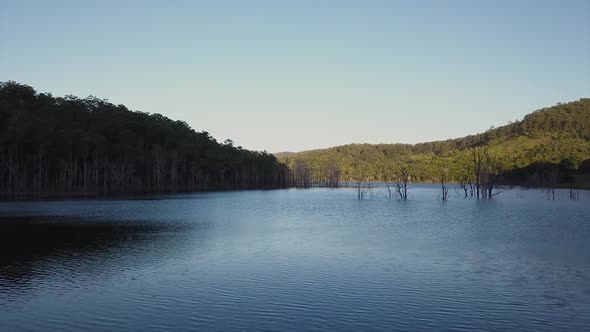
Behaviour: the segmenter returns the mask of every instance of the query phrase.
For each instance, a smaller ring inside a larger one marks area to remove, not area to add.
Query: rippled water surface
[[[374,198],[356,201],[353,189],[325,189],[225,192],[105,199],[2,202],[0,208],[0,330],[83,330],[87,331],[160,330],[413,330],[516,330],[577,331],[590,329],[590,193],[582,191],[580,201],[569,201],[565,192],[559,192],[555,201],[547,201],[539,190],[512,189],[491,200],[460,199],[453,192],[449,203],[440,202],[437,186],[413,186],[410,201],[386,200],[377,189]]]

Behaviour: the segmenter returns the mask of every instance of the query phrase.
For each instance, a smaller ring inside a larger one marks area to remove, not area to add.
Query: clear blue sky
[[[57,95],[97,96],[136,110],[161,113],[171,118],[186,120],[194,129],[208,131],[221,142],[228,137],[246,148],[271,151],[295,151],[352,143],[411,143],[462,136],[515,120],[538,108],[590,96],[590,1],[238,1],[48,1],[0,0],[0,81],[14,80]]]

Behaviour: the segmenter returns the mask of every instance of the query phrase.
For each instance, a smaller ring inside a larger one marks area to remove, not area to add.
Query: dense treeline
[[[503,171],[500,178],[505,183],[524,186],[531,186],[545,188],[553,188],[560,185],[575,187],[577,183],[590,183],[590,159],[583,161],[579,166],[568,159],[564,159],[560,163],[546,162],[536,162],[524,167]]]
[[[504,126],[493,128],[483,133],[454,139],[416,144],[352,144],[320,150],[314,150],[297,153],[286,153],[278,154],[279,158],[291,167],[304,165],[311,179],[318,178],[317,174],[326,174],[326,169],[336,166],[340,175],[340,181],[354,182],[361,181],[398,181],[400,177],[400,167],[407,166],[410,170],[412,182],[438,182],[444,177],[446,181],[475,185],[479,180],[482,184],[483,171],[474,174],[473,148],[478,147],[486,147],[487,151],[481,167],[485,169],[485,176],[493,179],[494,183],[536,185],[541,171],[535,169],[543,165],[551,164],[558,172],[555,185],[590,186],[583,170],[578,170],[585,160],[590,159],[590,99],[586,98],[576,101],[542,109],[525,116],[523,120],[511,122]],[[562,165],[570,165],[567,171]],[[526,167],[527,171],[515,171]]]
[[[297,159],[291,164],[287,158],[285,162],[289,164],[290,184],[293,186],[303,188],[307,188],[315,186],[322,187],[338,187],[340,183],[340,168],[334,163],[325,164],[323,168],[312,170],[309,163],[301,159]]]
[[[290,178],[286,166],[278,162],[274,156],[265,152],[255,152],[236,147],[228,140],[221,145],[206,132],[196,132],[185,122],[172,120],[160,114],[152,114],[128,110],[124,105],[115,105],[104,100],[93,97],[82,99],[72,96],[54,97],[50,94],[38,93],[31,87],[13,82],[0,83],[0,192],[89,192],[199,190],[229,188],[274,188],[286,186]]]

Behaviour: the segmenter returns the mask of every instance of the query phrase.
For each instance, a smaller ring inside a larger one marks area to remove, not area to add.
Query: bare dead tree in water
[[[469,196],[473,197],[474,195],[474,191],[472,177],[470,174],[463,174],[459,179],[459,186],[462,192],[462,194],[458,194],[458,196],[463,196],[465,199]]]
[[[555,200],[555,188],[553,187],[547,187],[543,190],[545,190],[545,196],[547,200]]]
[[[474,179],[475,195],[477,199],[481,197],[490,199],[504,191],[501,191],[494,193],[494,189],[496,184],[496,179],[500,170],[498,161],[496,155],[490,153],[489,145],[485,145],[483,140],[480,136],[479,142],[468,148],[471,158],[470,174],[469,179]],[[467,195],[467,188],[466,183],[462,185],[466,197]],[[470,181],[471,192],[473,197],[473,188]]]
[[[470,178],[468,182],[462,182],[460,185],[464,193],[464,197],[467,198],[468,196],[473,197],[474,195],[474,187],[473,183]]]
[[[480,138],[480,142],[468,148],[471,156],[471,170],[475,184],[475,194],[478,199],[482,194],[481,189],[481,185],[482,175],[484,168],[484,164],[488,156],[489,152],[489,146],[483,144],[483,142]]]
[[[484,157],[482,169],[482,179],[481,183],[482,187],[482,196],[490,199],[503,191],[493,193],[497,175],[499,172],[499,167],[496,155],[491,155],[488,151]]]
[[[442,197],[442,201],[444,202],[448,201],[448,193],[449,189],[447,185],[445,184],[444,179],[442,182],[441,180]]]
[[[293,182],[296,187],[308,188],[311,187],[311,168],[309,164],[306,160],[298,159],[294,161],[293,172]]]
[[[446,175],[442,174],[440,179],[442,194],[442,201],[444,202],[448,201],[448,195],[449,189],[445,182],[446,180]]]
[[[410,168],[407,164],[403,163],[398,167],[398,179],[395,184],[395,188],[398,195],[402,200],[407,200],[408,196],[408,185],[411,177],[410,172]]]
[[[334,188],[339,187],[339,182],[341,174],[341,172],[339,166],[334,162],[328,165],[325,170],[327,181],[326,185],[329,187]]]
[[[358,182],[357,185],[357,198],[360,200],[364,199],[366,194],[366,190],[364,186],[361,186],[360,182]]]
[[[356,187],[357,199],[361,200],[365,198],[367,192],[366,188],[367,187],[361,183],[365,180],[365,173],[363,168],[358,166],[357,170],[356,179]]]
[[[467,183],[464,182],[460,182],[459,185],[463,193],[463,195],[465,198],[468,197],[468,190]],[[463,196],[459,193],[458,194],[459,196]]]
[[[374,195],[374,190],[373,185],[366,181],[367,179],[367,171],[365,167],[359,166],[357,169],[355,178],[356,180],[356,193],[357,199],[362,200],[366,198],[372,198]]]
[[[445,161],[443,160],[438,159],[434,161],[439,169],[439,180],[441,187],[442,194],[441,199],[444,202],[448,201],[449,196],[448,195],[449,189],[446,183],[447,181],[449,171]]]
[[[394,184],[393,184],[389,182],[385,182],[386,190],[386,197],[387,199],[391,199],[395,198],[395,188]]]
[[[369,198],[373,198],[374,194],[373,186],[369,183],[363,184],[362,185],[357,183],[357,196],[359,200],[362,200],[368,197]]]
[[[542,191],[544,191],[547,200],[555,200],[555,190],[557,186],[559,177],[559,170],[558,166],[552,163],[544,163],[540,165],[538,173],[539,181],[540,186]],[[548,146],[555,152],[557,151],[557,147],[556,143],[554,139],[549,142]]]
[[[555,189],[557,185],[558,179],[558,173],[559,175],[558,168],[552,165],[540,172],[541,181],[540,179],[542,189],[545,193],[546,199],[549,200],[555,200]]]

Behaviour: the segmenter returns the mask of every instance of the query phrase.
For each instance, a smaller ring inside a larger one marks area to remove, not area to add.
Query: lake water
[[[512,189],[491,200],[462,199],[451,190],[450,202],[440,202],[438,186],[412,186],[410,201],[385,200],[382,189],[376,189],[373,199],[356,200],[354,189],[327,189],[221,192],[106,199],[0,202],[0,331],[34,330],[87,331],[165,330],[475,330],[516,330],[577,331],[590,329],[590,192],[581,192],[579,201],[569,201],[567,192],[559,190],[555,201],[548,201],[540,190]]]

